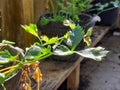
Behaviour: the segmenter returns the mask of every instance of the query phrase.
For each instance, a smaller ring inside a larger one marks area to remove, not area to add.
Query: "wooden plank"
[[[92,42],[93,40],[92,46],[95,46],[104,36],[108,31],[110,28],[111,27],[103,26],[97,26],[95,27],[94,28],[92,39]]]
[[[33,13],[33,0],[2,0],[2,39],[4,39],[16,42],[17,45],[21,47],[29,46],[30,44],[34,42],[34,40],[32,39],[34,39],[32,35],[29,34],[22,30],[21,25],[26,24],[32,23],[34,19],[33,16],[34,18]]]
[[[42,62],[41,62],[40,66],[43,76],[43,81],[41,83],[41,90],[57,90],[58,88],[64,81],[65,80],[69,77],[73,77],[73,78],[67,80],[71,81],[71,79],[73,80],[73,84],[74,83],[76,82],[76,84],[72,86],[74,86],[75,87],[70,87],[70,85],[69,86],[68,88],[72,88],[76,87],[76,89],[79,82],[75,80],[75,81],[72,79],[74,78],[78,78],[78,75],[79,74],[77,68],[78,70],[77,66],[78,68],[80,64],[80,62],[85,58],[81,57],[77,60],[69,61],[64,62],[66,61],[62,62],[64,61],[58,61],[49,59]],[[102,38],[109,29],[109,27],[95,27],[94,31],[95,33],[93,34],[96,34],[92,36],[93,41],[93,45],[91,46],[95,46]],[[68,84],[72,84],[72,83],[68,82]],[[75,72],[77,73],[73,74],[75,70]],[[75,77],[73,76],[77,76],[77,77]]]
[[[67,80],[67,90],[78,90],[80,77],[80,64],[77,64],[79,65],[75,68],[74,72],[73,70],[72,72],[69,76]]]

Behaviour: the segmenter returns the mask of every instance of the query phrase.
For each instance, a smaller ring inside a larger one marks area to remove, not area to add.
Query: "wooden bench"
[[[80,76],[80,62],[84,59],[83,57],[79,57],[79,59],[78,60],[74,60],[74,57],[72,62],[71,60],[70,62],[68,61],[65,62],[53,60],[46,60],[41,62],[40,67],[43,75],[43,79],[41,83],[41,90],[57,90],[63,82],[67,79],[67,90],[77,90],[79,86]],[[96,26],[94,29],[93,35],[92,38],[93,41],[92,46],[95,46],[103,37],[108,31],[109,29],[109,27],[104,27]]]

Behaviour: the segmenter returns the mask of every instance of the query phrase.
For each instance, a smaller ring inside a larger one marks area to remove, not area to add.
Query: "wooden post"
[[[16,44],[20,46],[20,47],[24,47],[28,46],[32,43],[34,42],[34,37],[31,35],[27,33],[23,30],[22,31],[21,25],[32,23],[34,22],[33,7],[33,0],[2,0],[2,39],[10,40],[16,42]]]
[[[76,68],[70,75],[67,80],[67,90],[78,90],[80,77],[80,63]]]

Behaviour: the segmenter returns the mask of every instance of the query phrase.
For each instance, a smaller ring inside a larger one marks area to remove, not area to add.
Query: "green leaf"
[[[38,34],[38,30],[36,25],[34,24],[29,24],[29,26],[27,25],[22,25],[22,28],[27,32],[35,36],[35,37],[39,37]]]
[[[112,2],[110,3],[114,5],[114,7],[120,7],[120,1],[118,0],[114,0],[116,1],[110,1]]]
[[[39,46],[35,46],[35,45],[31,47],[27,50],[25,55],[25,59],[39,59],[41,56],[46,55],[50,53],[50,49],[48,48],[43,48]]]
[[[88,58],[98,61],[102,61],[103,59],[103,57],[105,57],[109,51],[108,51],[101,47],[98,47],[94,48],[90,48],[83,50],[82,50],[78,52],[74,52],[86,58]]]
[[[85,36],[89,36],[90,37],[91,36],[93,31],[93,27],[90,27],[85,35]]]
[[[66,39],[68,38],[70,33],[68,31],[64,36],[65,40]]]
[[[26,51],[25,58],[26,59],[34,59],[35,57],[40,55],[41,53],[42,48],[38,46],[35,46],[35,45],[31,47]]]
[[[2,40],[2,41],[3,44],[12,45],[16,43],[11,41],[6,40]]]
[[[5,75],[1,73],[0,74],[0,84],[3,84],[5,80]]]
[[[47,25],[50,21],[49,18],[43,17],[42,17],[40,21],[40,25],[43,26]]]
[[[53,52],[54,55],[63,56],[70,55],[74,53],[73,51],[72,51],[67,47],[63,45],[59,45],[61,46],[57,46]]]
[[[52,18],[54,18],[53,21],[56,22],[62,22],[64,20],[64,16],[56,15]]]
[[[53,37],[52,39],[51,37],[47,43],[49,44],[53,44],[58,42],[58,37]]]
[[[8,50],[3,50],[5,51],[0,51],[0,64],[5,64],[15,60],[17,56],[16,54],[16,56],[12,56]]]
[[[0,43],[1,48],[3,46],[12,45],[16,43],[6,40],[2,40],[2,43]]]
[[[90,46],[92,42],[91,38],[90,37],[92,34],[93,28],[91,28],[93,27],[89,28],[87,32],[84,36],[84,42],[88,45],[86,46]]]
[[[84,31],[80,26],[76,26],[73,30],[68,33],[70,34],[66,42],[67,45],[70,46],[70,47],[73,51],[81,41],[82,40],[84,35]]]
[[[49,38],[46,36],[42,36],[41,38],[44,42],[45,40],[45,45],[48,44],[54,44],[58,42],[58,37],[55,37]]]
[[[42,38],[41,39],[46,42],[50,41],[49,40],[49,38],[45,35],[40,37]]]
[[[74,21],[68,20],[64,20],[63,23],[65,26],[69,26],[72,30],[77,26],[74,25],[76,24],[72,22]]]

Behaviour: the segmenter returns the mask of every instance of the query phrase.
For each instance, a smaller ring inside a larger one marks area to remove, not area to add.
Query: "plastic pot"
[[[100,14],[99,15],[101,19],[101,21],[96,23],[98,25],[106,26],[110,26],[114,24],[117,20],[117,18],[119,11],[118,7],[115,8],[110,10],[105,11]],[[102,4],[109,3],[112,1],[116,1],[114,0],[95,0],[91,3],[93,4],[100,3]],[[113,5],[109,4],[109,5],[106,9],[113,7],[115,7]],[[96,11],[94,11],[89,13],[95,14],[99,13]]]
[[[21,70],[18,70],[17,72],[5,81],[5,83],[4,83],[7,90],[19,90],[20,86]],[[8,50],[12,55],[14,55],[18,54],[19,51],[11,46],[7,46],[3,48],[7,50]],[[20,52],[19,58],[22,58],[23,56],[22,52],[21,54]],[[0,90],[3,90],[2,86],[0,84]],[[8,65],[9,66],[12,64]],[[6,65],[5,67],[7,67]]]

